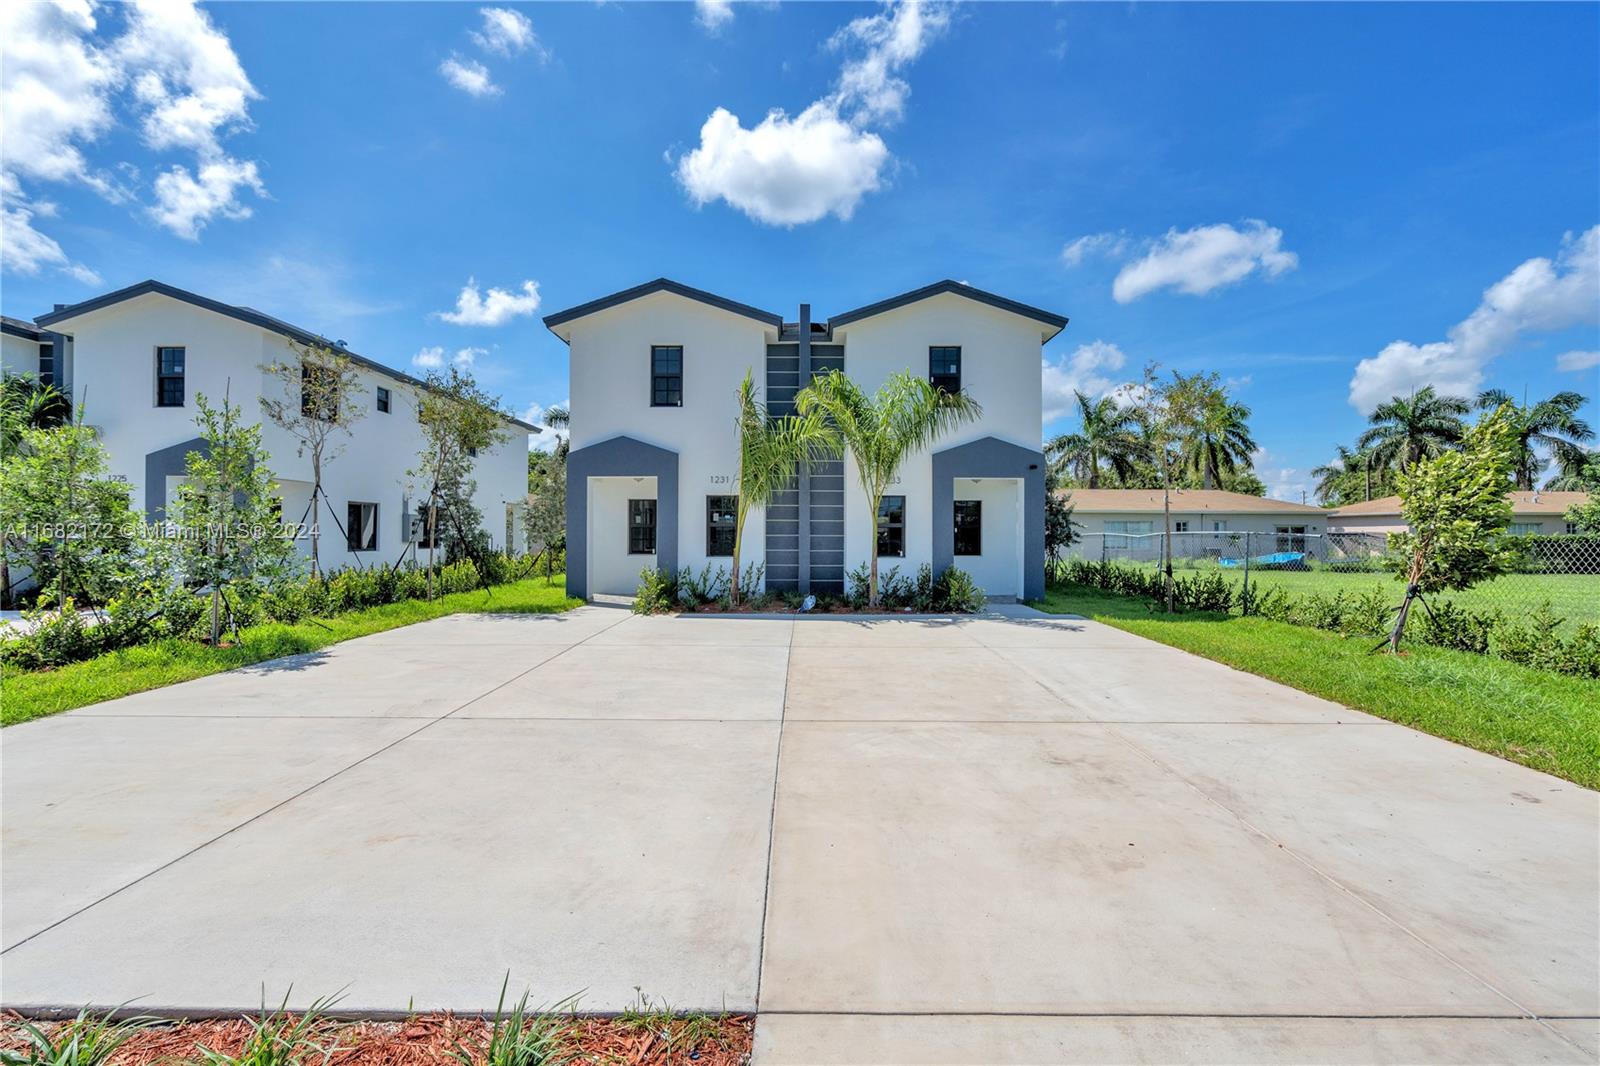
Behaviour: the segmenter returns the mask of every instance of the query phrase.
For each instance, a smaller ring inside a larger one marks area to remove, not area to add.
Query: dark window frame
[[[878,558],[905,558],[906,499],[905,495],[886,495],[880,498],[876,525]],[[899,515],[897,521],[894,515],[896,509]]]
[[[953,500],[953,556],[975,557],[982,555],[982,501],[974,499]],[[971,512],[969,516],[963,512]]]
[[[652,498],[628,499],[628,555],[657,555],[657,519],[658,514],[657,501]],[[640,516],[648,516],[648,523],[639,520]]]
[[[418,539],[414,542],[417,549],[437,549],[442,543],[443,526],[441,508],[424,504],[417,508],[417,513],[422,519],[419,529]]]
[[[683,345],[652,345],[650,352],[650,381],[651,385],[650,406],[655,407],[683,407]],[[670,362],[663,360],[675,360],[675,366]]]
[[[330,367],[325,367],[312,363],[302,362],[300,409],[302,417],[314,418],[320,421],[333,421],[331,415],[337,412],[339,398],[337,394],[328,398],[333,409],[328,411],[326,402],[324,412],[318,413],[312,409],[311,400],[307,390],[307,383],[318,374],[336,375],[336,371]]]
[[[391,410],[391,395],[390,390],[386,387],[378,386],[376,389],[376,408],[378,412],[388,414]]]
[[[54,386],[57,376],[57,361],[54,342],[41,342],[39,346],[39,358],[38,383],[42,386]]]
[[[958,345],[938,345],[929,347],[929,381],[934,387],[952,395],[960,392],[962,387],[962,348]]]
[[[732,557],[737,531],[738,495],[706,495],[706,557]]]
[[[347,501],[346,527],[347,551],[352,552],[378,551],[379,506],[376,502]],[[360,508],[372,508],[372,524],[369,544],[360,545],[357,538],[360,526]]]
[[[186,406],[186,382],[187,360],[186,346],[157,346],[155,350],[156,396],[155,406],[167,408],[181,408]],[[177,353],[177,371],[173,373],[165,362],[168,353]],[[167,389],[169,384],[175,387],[171,390]]]

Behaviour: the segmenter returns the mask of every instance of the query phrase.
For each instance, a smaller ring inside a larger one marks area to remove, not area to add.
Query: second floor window
[[[957,346],[937,346],[929,348],[930,383],[936,388],[951,394],[958,393],[961,389],[961,348]]]
[[[653,346],[651,350],[651,406],[682,406],[682,380],[683,346]]]
[[[157,407],[183,407],[185,402],[185,385],[186,349],[182,347],[159,347],[156,354],[157,388]]]
[[[877,521],[878,555],[882,557],[903,557],[905,553],[905,497],[901,495],[883,497],[880,502]]]
[[[383,387],[377,387],[376,392],[376,404],[377,410],[381,413],[390,413],[390,389]]]
[[[734,547],[738,500],[738,496],[707,496],[707,546],[706,553],[708,557],[732,556]]]

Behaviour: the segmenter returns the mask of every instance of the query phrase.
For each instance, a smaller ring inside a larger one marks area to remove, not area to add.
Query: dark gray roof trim
[[[358,364],[419,388],[428,388],[426,382],[339,346],[334,341],[253,309],[230,305],[152,279],[36,317],[39,326],[47,326],[147,294],[155,293],[229,317],[290,338],[303,345],[319,345],[339,352]],[[542,433],[542,428],[508,415],[508,421],[531,432]]]
[[[1069,323],[1067,317],[1002,297],[950,279],[945,280],[831,317],[827,321],[830,330],[851,322],[881,314],[929,298],[946,293],[953,293],[1054,327],[1057,333]]]
[[[31,340],[41,340],[41,333],[32,323],[6,316],[0,315],[0,333],[16,336]]]
[[[547,327],[553,330],[558,326],[658,292],[667,292],[736,314],[751,318],[779,329],[784,325],[782,315],[769,312],[664,278],[657,279],[547,316],[542,320]]]

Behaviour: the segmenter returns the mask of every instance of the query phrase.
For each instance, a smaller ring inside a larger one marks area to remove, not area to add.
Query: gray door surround
[[[616,436],[573,451],[568,455],[566,510],[567,532],[566,588],[569,596],[588,599],[587,515],[588,479],[592,477],[653,477],[657,479],[657,529],[656,556],[659,569],[675,575],[678,568],[679,455],[675,452],[625,436]]]
[[[959,478],[1012,478],[1021,480],[1023,491],[1023,599],[1042,600],[1045,583],[1045,557],[1044,458],[1042,453],[992,437],[985,437],[932,454],[932,567],[936,576],[954,563],[954,481]]]

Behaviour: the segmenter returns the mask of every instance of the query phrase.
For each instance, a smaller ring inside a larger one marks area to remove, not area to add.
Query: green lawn
[[[1072,586],[1050,588],[1040,608],[1049,612],[1079,614],[1337,702],[1595,788],[1600,788],[1600,682],[1528,668],[1492,657],[1414,645],[1401,657],[1370,653],[1374,638],[1344,638],[1332,633],[1258,618],[1199,613],[1170,616],[1157,613],[1143,600]]]
[[[1600,623],[1600,575],[1538,574],[1508,574],[1463,591],[1439,594],[1439,599],[1453,600],[1468,609],[1497,609],[1509,616],[1530,614],[1548,599],[1555,613],[1573,627],[1582,622]],[[1388,572],[1345,572],[1323,569],[1301,571],[1251,569],[1250,580],[1253,589],[1281,586],[1292,595],[1316,592],[1331,596],[1342,588],[1352,595],[1376,586],[1392,593],[1398,602],[1404,587]],[[1198,562],[1185,566],[1185,560],[1175,560],[1174,571],[1178,577],[1198,571],[1219,570],[1213,563]],[[1237,588],[1243,581],[1242,571],[1224,568],[1223,572]],[[1156,563],[1124,563],[1128,565],[1156,569]]]
[[[168,640],[122,650],[51,671],[4,671],[0,723],[7,726],[86,705],[288,655],[312,651],[334,643],[456,613],[552,613],[572,609],[583,602],[566,596],[564,575],[556,575],[549,581],[541,577],[485,589],[448,595],[432,601],[413,600],[360,610],[330,618],[293,624],[264,624],[243,630],[236,645],[217,648],[191,641]]]

